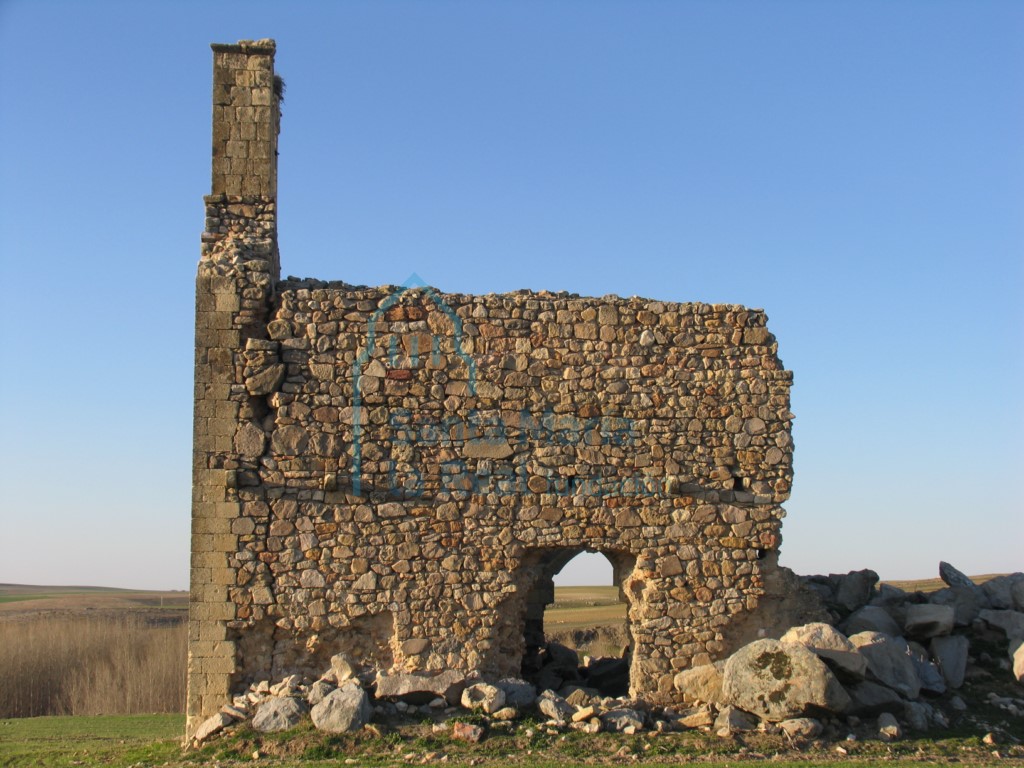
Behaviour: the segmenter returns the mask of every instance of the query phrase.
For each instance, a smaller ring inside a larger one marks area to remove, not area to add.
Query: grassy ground
[[[179,745],[184,719],[178,715],[144,715],[140,716],[31,718],[0,721],[0,766],[35,766],[42,768],[101,765],[116,768],[160,766],[188,768],[193,766],[258,764],[284,768],[337,765],[382,766],[432,764],[546,767],[550,766],[643,764],[650,767],[676,765],[727,765],[769,762],[774,766],[862,766],[883,762],[889,766],[1024,764],[1024,750],[1004,747],[997,758],[975,735],[885,744],[877,741],[846,743],[847,756],[836,751],[835,744],[813,743],[793,747],[777,737],[753,736],[725,740],[697,732],[627,736],[611,734],[549,733],[540,725],[528,721],[503,731],[495,728],[481,744],[467,745],[431,731],[428,725],[411,723],[398,732],[384,726],[349,735],[329,736],[316,732],[309,723],[285,734],[259,735],[245,727],[198,750],[183,751]]]
[[[67,766],[102,765],[125,766],[135,764],[153,765],[177,760],[181,757],[180,742],[184,727],[184,716],[175,714],[156,715],[80,717],[46,717],[0,720],[0,766]]]

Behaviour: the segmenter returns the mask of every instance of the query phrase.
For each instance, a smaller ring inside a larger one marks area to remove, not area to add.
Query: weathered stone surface
[[[849,703],[849,697],[833,674],[819,658],[801,645],[784,645],[776,640],[764,639],[747,644],[727,660],[724,668],[723,695],[728,703],[767,720],[775,722],[817,711],[842,712]]]
[[[677,674],[674,679],[674,688],[682,694],[685,701],[719,704],[723,702],[722,682],[723,684],[722,664],[706,664],[683,671]]]
[[[594,689],[590,689],[583,687],[575,687],[567,693],[568,686],[562,689],[565,698],[568,703],[575,707],[587,707],[595,698],[600,699],[600,693]]]
[[[227,714],[222,712],[218,712],[202,722],[193,735],[193,739],[198,742],[201,742],[220,731],[226,726],[233,722],[233,718]]]
[[[266,443],[266,436],[263,430],[251,422],[244,422],[237,429],[234,439],[234,446],[237,453],[246,459],[255,459],[263,454]]]
[[[968,659],[969,641],[967,637],[960,635],[938,637],[931,639],[930,648],[932,656],[936,661],[946,683],[950,688],[955,689],[961,687],[963,683]]]
[[[905,702],[904,707],[904,720],[910,728],[917,731],[924,732],[929,729],[929,719],[931,708],[927,705],[921,702]]]
[[[872,597],[874,586],[879,580],[878,573],[865,568],[864,570],[850,572],[846,574],[830,576],[830,579],[835,579],[834,602],[849,612],[852,612],[867,604]]]
[[[1011,575],[1002,575],[989,580],[980,586],[989,607],[996,610],[1011,610],[1015,607],[1012,591],[1014,581]]]
[[[478,458],[505,459],[513,454],[513,450],[506,440],[502,439],[474,439],[466,442],[463,449],[463,455],[469,458]]]
[[[644,718],[641,712],[628,708],[617,708],[605,712],[600,715],[600,719],[603,730],[614,732],[633,732],[641,730],[644,724]]]
[[[955,612],[952,607],[945,605],[924,604],[912,604],[907,607],[904,629],[907,634],[913,637],[924,639],[951,634],[955,621]]]
[[[537,692],[534,686],[527,681],[517,678],[505,678],[497,681],[496,686],[504,692],[506,704],[521,709],[525,709],[534,705],[537,697]]]
[[[463,692],[461,698],[461,703],[464,708],[472,710],[481,710],[487,714],[491,714],[505,707],[506,701],[505,693],[501,688],[485,683],[477,683],[466,688]]]
[[[254,396],[263,396],[275,391],[279,388],[285,377],[286,369],[284,365],[280,364],[275,364],[261,370],[246,378],[245,385],[249,393]]]
[[[946,691],[945,679],[939,669],[931,660],[928,651],[922,646],[916,642],[908,643],[911,660],[914,666],[915,672],[921,684],[921,693],[940,695]]]
[[[888,712],[884,712],[878,716],[877,724],[879,735],[885,740],[891,741],[901,738],[903,734],[901,727],[895,716]]]
[[[1011,595],[1014,603],[1013,608],[1019,612],[1024,612],[1024,574],[1014,574],[1015,578],[1011,587]]]
[[[884,608],[872,605],[868,605],[859,609],[852,614],[840,625],[844,633],[848,637],[861,632],[880,632],[894,636],[899,636],[901,631],[900,626]]]
[[[757,717],[730,705],[722,707],[714,723],[713,728],[717,735],[724,738],[739,732],[752,731],[758,727],[759,721]]]
[[[588,720],[591,718],[596,716],[597,712],[596,708],[591,705],[580,707],[572,716],[572,722],[576,723]]]
[[[852,701],[848,712],[859,716],[876,715],[884,711],[896,713],[903,711],[903,698],[895,691],[889,687],[869,681],[863,681],[847,688]]]
[[[712,726],[715,720],[715,716],[712,711],[709,705],[704,705],[695,709],[685,713],[679,718],[678,723],[685,728],[700,728]]]
[[[306,698],[308,706],[314,707],[318,704],[329,694],[334,691],[336,686],[325,680],[320,680],[313,683],[310,687]]]
[[[779,640],[784,644],[799,644],[809,649],[828,663],[831,668],[849,679],[863,679],[866,673],[867,661],[844,635],[830,625],[819,622],[789,629]]]
[[[311,717],[316,729],[330,733],[341,733],[359,730],[368,722],[372,714],[372,708],[369,698],[364,690],[356,684],[350,683],[327,694],[311,711]]]
[[[461,741],[474,744],[480,742],[483,738],[485,734],[484,728],[478,725],[466,722],[455,722],[452,726],[451,734],[452,738]]]
[[[299,724],[306,711],[306,706],[301,700],[291,697],[270,697],[259,704],[252,722],[253,729],[260,732],[275,732],[288,730]]]
[[[934,604],[951,606],[954,612],[954,622],[956,626],[968,626],[977,618],[984,605],[984,596],[977,587],[950,587],[935,592],[929,595],[929,601]]]
[[[950,564],[940,560],[939,567],[939,574],[941,579],[950,587],[956,588],[971,589],[976,586],[972,580],[967,576]]]
[[[437,697],[442,697],[452,704],[459,704],[465,685],[465,675],[454,670],[447,670],[437,673],[406,673],[388,674],[378,673],[376,677],[376,698],[381,699],[400,699],[411,703],[422,704],[427,703]]]
[[[544,690],[538,697],[536,703],[537,709],[546,717],[560,724],[565,724],[570,721],[575,711],[574,707],[566,702],[562,697],[549,690]]]
[[[271,440],[272,449],[276,454],[294,456],[304,452],[309,443],[309,435],[306,430],[299,426],[290,425],[278,428],[273,432]]]
[[[331,664],[330,677],[335,683],[339,685],[356,677],[358,673],[358,664],[346,653],[339,653],[331,657]]]
[[[1019,642],[1012,653],[1012,671],[1014,676],[1019,683],[1024,683],[1024,642]]]
[[[816,738],[823,732],[823,725],[819,720],[812,718],[796,718],[780,721],[779,726],[788,737],[795,740],[800,739],[807,740]]]
[[[987,609],[981,611],[979,615],[981,619],[991,626],[1001,629],[1006,633],[1007,638],[1024,638],[1024,612],[1020,612],[1008,610],[997,610]]]
[[[906,641],[902,638],[879,632],[866,631],[849,636],[849,639],[867,659],[869,677],[891,688],[907,698],[914,699],[920,694],[921,684],[914,666]]]

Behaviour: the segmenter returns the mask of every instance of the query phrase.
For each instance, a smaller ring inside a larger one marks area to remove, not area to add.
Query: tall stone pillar
[[[240,617],[231,593],[236,584],[238,520],[244,504],[253,502],[259,491],[239,493],[258,474],[252,451],[241,447],[239,435],[260,417],[259,406],[245,386],[246,351],[264,344],[266,323],[279,273],[276,196],[280,88],[274,74],[274,40],[214,45],[212,194],[205,197],[206,217],[196,288],[195,365],[191,580],[188,653],[187,735],[228,700],[238,665],[232,629]]]

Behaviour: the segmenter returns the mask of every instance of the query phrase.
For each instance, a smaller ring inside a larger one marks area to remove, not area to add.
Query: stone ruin
[[[281,88],[275,74],[273,40],[213,46],[213,166],[197,281],[188,732],[255,681],[321,673],[339,652],[380,673],[459,670],[489,679],[528,674],[544,653],[543,608],[553,600],[553,577],[578,552],[601,552],[609,559],[627,612],[629,693],[669,702],[681,698],[672,683],[681,671],[726,657],[776,620],[783,628],[802,622],[778,610],[795,579],[777,564],[781,520],[792,483],[791,373],[783,368],[763,311],[746,307],[525,291],[479,296],[446,293],[421,285],[368,287],[280,276],[276,229],[276,170]]]

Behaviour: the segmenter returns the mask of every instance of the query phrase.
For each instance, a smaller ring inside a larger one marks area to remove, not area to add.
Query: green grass
[[[0,720],[0,766],[26,766],[55,767],[93,765],[129,766],[140,762],[147,765],[160,764],[177,759],[181,756],[180,743],[184,727],[184,716],[176,714],[76,717],[46,717]]]
[[[0,603],[9,603],[48,598],[54,596],[49,594],[26,594],[24,595],[0,595]]]
[[[752,744],[752,754],[744,758],[742,741],[716,738],[695,732],[668,735],[640,734],[634,736],[567,734],[549,734],[533,723],[534,737],[526,737],[522,730],[506,734],[493,729],[489,738],[473,747],[451,740],[447,734],[432,734],[424,727],[397,732],[389,729],[375,736],[367,732],[334,736],[317,733],[308,722],[288,733],[260,735],[243,726],[235,734],[213,739],[200,750],[182,751],[180,744],[185,719],[179,714],[93,717],[55,717],[0,720],[0,766],[32,766],[38,768],[68,768],[81,766],[194,768],[209,765],[234,766],[258,764],[284,768],[343,765],[346,758],[355,759],[355,765],[378,767],[417,764],[428,751],[449,755],[448,766],[478,765],[525,768],[550,768],[575,765],[620,765],[635,762],[633,758],[616,754],[622,749],[647,768],[685,764],[692,766],[758,765],[768,760],[774,768],[827,764],[833,768],[873,765],[883,761],[888,766],[913,766],[956,763],[963,765],[1020,764],[1022,753],[1015,748],[1009,757],[997,762],[977,736],[957,739],[909,740],[890,745],[874,742],[856,743],[847,757],[837,757],[832,744],[775,755],[775,746]],[[258,749],[261,757],[255,762],[251,755]]]

